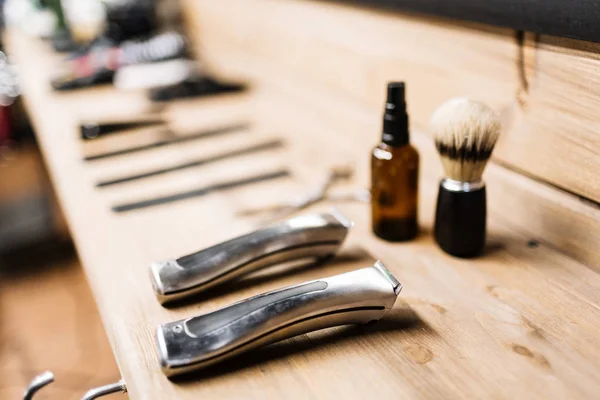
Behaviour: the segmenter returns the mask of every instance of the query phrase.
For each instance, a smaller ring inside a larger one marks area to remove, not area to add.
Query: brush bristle
[[[480,180],[501,131],[501,125],[499,117],[491,108],[482,103],[464,98],[449,100],[437,109],[432,118],[431,125],[435,140],[436,146],[441,157],[443,166],[447,175],[451,179],[464,182],[474,182]]]

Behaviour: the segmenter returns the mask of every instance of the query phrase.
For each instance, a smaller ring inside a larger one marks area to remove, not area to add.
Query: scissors
[[[346,166],[339,166],[331,168],[325,179],[315,189],[300,197],[288,202],[257,208],[242,209],[237,212],[237,216],[246,217],[250,217],[258,215],[266,215],[263,222],[271,222],[286,218],[295,213],[320,202],[327,201],[337,202],[348,201],[356,201],[364,203],[369,203],[371,199],[370,191],[366,189],[361,189],[349,191],[330,193],[330,189],[338,182],[350,180],[354,174],[353,168]]]

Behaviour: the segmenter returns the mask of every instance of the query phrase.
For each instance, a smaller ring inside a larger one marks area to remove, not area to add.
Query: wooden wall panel
[[[290,79],[300,82],[312,82],[356,102],[369,112],[381,114],[386,81],[403,80],[408,82],[409,108],[413,127],[426,132],[431,114],[440,103],[452,97],[470,96],[487,102],[503,115],[507,129],[495,154],[498,161],[534,177],[596,201],[600,201],[600,179],[594,175],[600,163],[600,137],[597,133],[594,111],[600,101],[600,95],[594,94],[595,82],[600,79],[600,74],[595,73],[598,59],[594,44],[576,51],[553,44],[542,44],[539,49],[529,46],[529,50],[538,53],[533,64],[535,79],[531,83],[530,93],[523,108],[518,101],[524,85],[520,77],[522,66],[515,31],[472,24],[459,24],[435,18],[407,16],[342,5],[308,1],[289,1],[269,0],[255,1],[231,0],[226,5],[206,0],[186,0],[194,18],[201,26],[200,39],[207,54],[214,48],[242,49],[287,74]],[[243,68],[232,68],[235,75],[247,73]],[[219,65],[218,71],[229,69],[228,65]]]
[[[538,42],[533,39],[526,41],[525,54],[530,61],[527,65],[527,72],[529,91],[524,97],[524,106],[514,113],[515,121],[510,130],[504,135],[496,154],[498,159],[527,173],[596,202],[600,202],[600,94],[600,45],[542,36]]]
[[[517,87],[518,76],[514,61],[518,50],[511,30],[503,29],[474,30],[468,27],[458,27],[434,18],[426,20],[322,2],[265,0],[257,1],[232,0],[225,6],[220,2],[188,0],[187,4],[192,7],[188,17],[198,23],[201,33],[197,36],[206,50],[226,46],[245,51],[298,81],[310,81],[355,101],[369,110],[378,114],[382,112],[386,83],[391,80],[405,80],[408,84],[409,106],[413,124],[420,128],[426,127],[432,113],[440,103],[454,96],[469,95],[482,99],[499,108],[512,99]],[[227,66],[219,65],[218,71]],[[238,68],[237,73],[244,73]]]

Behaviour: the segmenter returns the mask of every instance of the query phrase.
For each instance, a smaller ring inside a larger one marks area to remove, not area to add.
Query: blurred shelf
[[[40,153],[34,143],[26,142],[21,142],[0,156],[0,222],[0,267],[7,263],[7,257],[13,260],[20,254],[30,253],[32,248],[39,246],[50,249],[55,244],[59,249],[64,242],[68,242],[68,234],[63,217],[58,207],[46,173],[43,166]],[[11,264],[6,266],[11,269]]]
[[[21,399],[25,388],[34,376],[42,371],[51,370],[55,372],[57,381],[38,395],[40,399],[54,400],[77,399],[91,387],[95,387],[118,379],[119,372],[97,311],[96,306],[82,269],[71,251],[59,261],[47,259],[37,265],[29,263],[19,270],[0,271],[0,307],[2,311],[0,319],[0,369],[2,373],[0,380],[0,399]]]

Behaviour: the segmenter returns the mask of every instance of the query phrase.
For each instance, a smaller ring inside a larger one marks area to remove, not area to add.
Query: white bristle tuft
[[[466,182],[474,182],[480,180],[487,162],[498,139],[501,129],[501,122],[496,112],[483,103],[465,98],[456,98],[448,101],[440,106],[435,112],[432,118],[431,126],[437,148],[440,153],[445,171],[448,177],[454,180]]]

